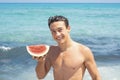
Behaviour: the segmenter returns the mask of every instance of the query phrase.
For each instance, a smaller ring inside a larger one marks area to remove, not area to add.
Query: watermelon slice
[[[38,57],[43,56],[47,54],[49,50],[49,46],[47,45],[29,45],[31,46],[26,46],[26,48],[28,52],[31,56],[35,56]]]

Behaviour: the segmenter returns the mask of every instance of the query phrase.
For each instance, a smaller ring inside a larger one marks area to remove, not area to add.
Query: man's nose
[[[56,32],[56,36],[60,36],[60,32]]]

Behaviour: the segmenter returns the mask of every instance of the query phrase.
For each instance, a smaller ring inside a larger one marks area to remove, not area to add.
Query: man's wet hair
[[[65,23],[66,29],[69,25],[69,22],[67,18],[63,16],[59,15],[55,15],[57,16],[53,16],[49,17],[48,21],[48,25],[50,29],[50,26],[53,22],[62,21]]]

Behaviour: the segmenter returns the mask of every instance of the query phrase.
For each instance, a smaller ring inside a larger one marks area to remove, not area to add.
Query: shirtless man
[[[39,80],[43,79],[49,71],[51,67],[53,67],[54,79],[55,80],[83,80],[83,77],[86,69],[87,69],[91,76],[92,80],[101,80],[94,58],[94,57],[90,49],[87,47],[83,45],[72,40],[69,33],[70,33],[70,28],[69,24],[68,19],[63,16],[53,16],[48,19],[49,30],[50,29],[53,38],[58,44],[58,46],[51,46],[49,51],[48,54],[43,57],[34,57],[38,62],[36,68],[36,73]]]

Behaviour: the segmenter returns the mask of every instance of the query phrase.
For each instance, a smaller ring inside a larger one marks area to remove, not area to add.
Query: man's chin
[[[58,44],[63,44],[65,42],[61,41],[57,41]]]

